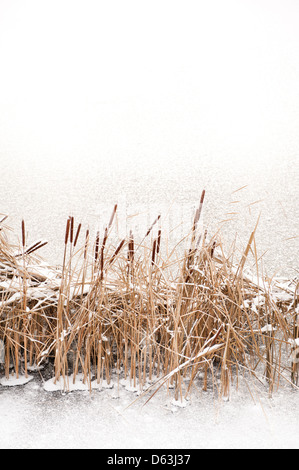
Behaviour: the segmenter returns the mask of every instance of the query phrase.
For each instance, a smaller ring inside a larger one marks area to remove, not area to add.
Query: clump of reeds
[[[298,386],[298,363],[297,356],[299,344],[298,296],[296,283],[265,279],[244,270],[249,251],[255,252],[255,227],[236,266],[225,255],[219,234],[207,240],[207,233],[198,229],[205,195],[204,190],[190,231],[180,244],[180,250],[163,250],[164,238],[159,214],[138,244],[132,231],[114,246],[109,239],[117,213],[116,204],[102,236],[98,231],[93,243],[88,229],[80,243],[81,223],[75,228],[74,217],[68,217],[65,233],[62,267],[60,271],[42,266],[34,253],[46,243],[40,240],[27,247],[24,221],[22,224],[22,248],[16,253],[8,241],[5,227],[1,224],[0,237],[0,339],[5,350],[4,371],[7,378],[13,372],[18,376],[21,367],[27,375],[28,366],[38,366],[47,360],[54,361],[54,381],[64,379],[64,388],[68,390],[70,377],[75,382],[79,373],[90,387],[93,379],[100,385],[104,379],[109,383],[114,371],[122,371],[123,377],[142,390],[155,380],[157,388],[164,384],[174,388],[175,399],[181,399],[189,393],[194,383],[201,384],[203,390],[216,386],[221,396],[229,399],[232,382],[238,382],[239,375],[245,373],[267,384],[270,394],[284,379],[294,386]]]

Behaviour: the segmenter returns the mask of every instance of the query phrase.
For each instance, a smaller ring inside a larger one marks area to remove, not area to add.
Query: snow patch
[[[173,399],[171,403],[171,404],[176,407],[181,408],[185,408],[189,403],[189,401],[184,398],[182,399],[177,399],[179,400]]]
[[[274,327],[270,324],[266,324],[261,330],[261,332],[269,332],[276,331],[277,328]]]
[[[11,376],[8,379],[4,377],[5,378],[1,378],[0,383],[3,386],[8,386],[10,387],[22,385],[26,384],[32,380],[34,378],[31,376],[19,375],[19,377],[18,378]]]
[[[299,338],[292,339],[290,338],[288,342],[288,343],[294,347],[299,347]]]
[[[74,375],[72,374],[64,378],[59,376],[59,379],[55,381],[55,377],[52,378],[46,381],[43,386],[44,390],[49,392],[60,391],[67,392],[76,391],[83,391],[90,390],[90,386],[87,379],[84,384],[84,374],[77,374],[74,381]]]
[[[28,362],[27,366],[27,370],[32,371],[32,372],[39,371],[44,369],[44,365],[35,365],[37,364],[30,365]]]

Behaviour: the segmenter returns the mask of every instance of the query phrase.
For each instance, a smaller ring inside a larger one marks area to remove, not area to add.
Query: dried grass
[[[299,374],[297,354],[299,344],[298,285],[294,282],[260,278],[255,243],[256,224],[238,264],[234,264],[225,256],[219,233],[207,242],[207,233],[201,233],[198,226],[205,195],[203,191],[190,233],[167,256],[162,249],[164,240],[158,216],[146,233],[141,243],[137,244],[132,232],[115,246],[109,243],[109,237],[118,210],[115,205],[101,242],[99,232],[92,246],[88,229],[81,247],[75,250],[80,239],[81,223],[75,230],[73,217],[68,218],[66,225],[62,269],[46,268],[36,256],[36,251],[46,243],[41,240],[26,247],[25,221],[22,222],[22,246],[19,252],[8,242],[8,230],[2,217],[0,224],[0,339],[5,350],[4,371],[6,378],[36,365],[49,361],[53,363],[55,380],[63,379],[67,391],[71,373],[74,383],[79,373],[83,375],[83,381],[91,386],[93,376],[99,385],[105,379],[109,384],[113,371],[122,371],[123,376],[142,391],[154,380],[156,390],[165,383],[174,388],[175,399],[186,397],[195,383],[204,390],[214,386],[225,399],[229,399],[232,383],[238,383],[239,374],[245,374],[267,385],[270,395],[284,380],[297,389]],[[250,274],[244,268],[250,251],[254,254],[256,261],[256,275]]]

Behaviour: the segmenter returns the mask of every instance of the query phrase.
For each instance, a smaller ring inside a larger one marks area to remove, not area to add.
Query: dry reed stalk
[[[102,282],[104,278],[104,255],[105,247],[107,242],[108,234],[108,229],[106,226],[103,239],[101,248],[100,265],[100,281]],[[111,220],[110,221],[111,223]]]
[[[54,384],[59,379],[61,375],[63,375],[65,387],[66,385],[65,379],[66,365],[66,361],[64,351],[64,343],[65,321],[64,317],[65,311],[64,307],[66,298],[65,287],[67,277],[65,273],[67,268],[66,259],[67,248],[69,239],[72,240],[72,233],[73,219],[69,217],[66,223],[64,246],[63,262],[62,267],[62,273],[60,285],[59,290],[59,295],[57,305],[57,318],[56,335],[55,356],[55,360],[54,364],[55,368],[55,377]]]
[[[26,274],[25,251],[26,242],[25,229],[25,223],[23,219],[22,222],[22,246],[23,268],[23,273],[24,271],[23,280],[23,300],[22,307],[24,319],[23,321],[24,327],[24,336],[23,340],[24,344],[24,363],[25,375],[26,379],[28,377],[27,366],[27,346],[28,324],[27,301],[27,278]]]

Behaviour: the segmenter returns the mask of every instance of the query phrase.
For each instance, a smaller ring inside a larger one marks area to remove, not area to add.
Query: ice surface
[[[34,380],[24,386],[11,388],[0,387],[0,448],[93,448],[104,449],[147,448],[151,449],[178,448],[298,448],[299,422],[298,392],[288,388],[275,394],[272,399],[268,398],[265,390],[258,400],[254,393],[255,402],[245,391],[233,392],[229,403],[213,398],[212,391],[205,393],[198,388],[193,392],[186,407],[184,400],[181,407],[174,403],[173,390],[169,392],[163,387],[147,404],[148,394],[138,397],[118,382],[112,389],[104,389],[66,393],[57,391],[49,393],[43,389],[43,383]]]

